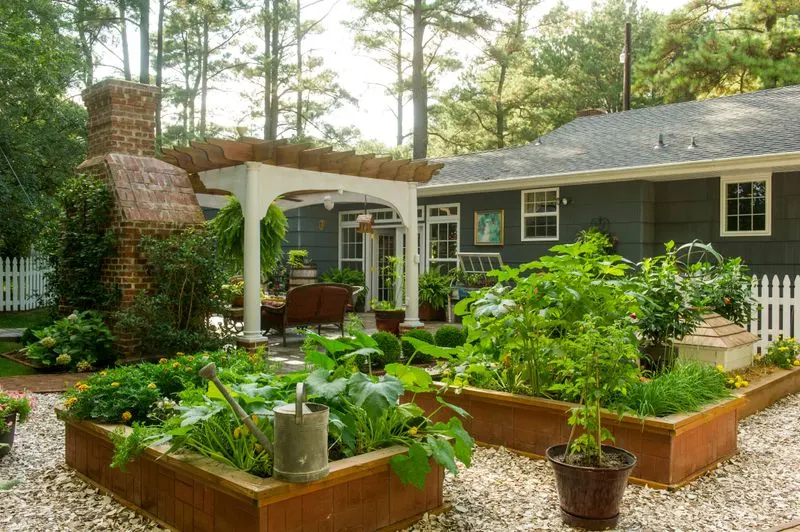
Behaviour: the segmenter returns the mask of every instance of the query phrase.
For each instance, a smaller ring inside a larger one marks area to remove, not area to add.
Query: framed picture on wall
[[[504,243],[504,209],[496,209],[498,210],[475,211],[474,216],[474,245],[479,245],[502,246]]]

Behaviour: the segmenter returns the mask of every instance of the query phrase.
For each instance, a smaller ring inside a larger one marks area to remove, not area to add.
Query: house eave
[[[746,173],[754,171],[765,171],[774,172],[800,170],[800,151],[771,154],[713,159],[698,161],[616,168],[579,172],[573,172],[503,178],[474,183],[429,184],[418,188],[418,197],[430,197],[463,193],[471,193],[554,186],[561,186],[634,180],[663,181],[704,178]]]

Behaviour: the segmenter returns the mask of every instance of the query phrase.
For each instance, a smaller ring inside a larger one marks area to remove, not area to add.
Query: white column
[[[406,252],[405,263],[406,311],[403,327],[416,328],[424,326],[419,320],[418,279],[418,267],[419,263],[418,244],[417,188],[417,182],[409,182],[409,186],[407,206],[407,214],[403,217],[406,228]]]
[[[244,234],[243,266],[244,270],[244,340],[252,342],[264,339],[261,334],[260,299],[260,218],[261,206],[259,200],[259,170],[261,166],[261,162],[247,161],[245,201],[241,203],[244,209],[243,214],[245,223]]]

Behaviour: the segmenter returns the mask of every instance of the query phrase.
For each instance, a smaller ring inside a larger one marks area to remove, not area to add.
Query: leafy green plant
[[[7,391],[0,388],[0,435],[7,433],[10,429],[5,420],[6,417],[16,414],[16,422],[21,423],[26,422],[31,412],[35,406],[36,401],[33,397],[23,392],[13,391]]]
[[[448,347],[458,347],[464,345],[467,339],[467,332],[460,327],[449,325],[445,325],[437,330],[434,336],[435,343],[437,346]]]
[[[448,278],[440,273],[438,267],[433,267],[419,277],[419,300],[420,304],[427,304],[436,310],[446,308],[450,290]]]
[[[45,275],[52,299],[48,302],[54,307],[60,305],[76,310],[101,309],[111,308],[118,299],[118,289],[101,282],[104,259],[114,255],[116,242],[112,231],[108,228],[112,210],[112,196],[104,183],[96,177],[79,174],[68,178],[57,192],[59,215],[57,222],[46,227],[39,245],[40,250],[50,267]]]
[[[766,362],[787,370],[793,366],[800,366],[800,346],[795,338],[779,336],[777,340],[770,345],[764,358]]]
[[[377,348],[381,351],[382,355],[373,355],[375,363],[381,367],[388,363],[396,362],[400,359],[401,351],[401,344],[399,339],[394,335],[388,332],[383,331],[379,331],[372,334],[371,337],[377,345]]]
[[[299,269],[304,267],[307,263],[308,258],[309,254],[308,250],[302,249],[296,249],[288,251],[288,263],[291,268]]]
[[[28,359],[45,367],[52,368],[75,369],[80,365],[83,370],[93,367],[106,367],[116,362],[116,354],[112,347],[115,339],[100,313],[92,311],[74,312],[65,318],[56,321],[53,325],[33,332],[38,341],[27,346],[24,351]]]
[[[223,282],[223,275],[216,260],[213,235],[190,229],[176,233],[164,239],[143,238],[140,245],[147,257],[147,269],[153,280],[153,291],[140,293],[132,306],[116,314],[118,328],[122,331],[131,333],[141,339],[140,352],[145,355],[155,355],[180,351],[194,352],[219,349],[227,340],[210,323],[210,316],[223,310],[223,303],[219,296]]]
[[[726,375],[716,368],[700,362],[679,359],[671,370],[657,373],[650,379],[631,384],[627,389],[627,393],[616,401],[640,416],[652,416],[661,417],[677,413],[697,411],[705,405],[730,396],[726,383]]]
[[[384,311],[397,311],[406,309],[403,305],[397,306],[395,296],[399,286],[400,294],[399,298],[402,302],[405,298],[404,291],[404,262],[401,257],[393,256],[388,256],[381,268],[382,273],[388,293],[391,294],[391,299],[387,301],[372,299],[370,303],[373,310]]]
[[[216,237],[217,256],[220,263],[236,271],[242,271],[243,267],[244,233],[244,218],[241,205],[235,196],[230,196],[227,204],[219,211],[215,217],[207,222],[207,226],[211,234]],[[286,218],[280,208],[272,203],[260,223],[260,249],[261,271],[268,272],[277,264],[282,255],[282,246],[288,226]]]
[[[407,338],[412,338],[423,341],[428,344],[434,344],[434,337],[430,332],[423,329],[414,329],[405,333],[401,339],[403,357],[409,362],[427,363],[433,361],[434,357],[427,353],[421,352],[416,349],[415,345],[410,342]]]
[[[357,301],[357,305],[363,305],[366,296],[366,285],[364,272],[345,267],[343,268],[332,268],[320,275],[320,282],[337,283],[355,286],[360,286],[365,288],[358,296]]]
[[[403,311],[406,309],[402,306],[398,306],[392,301],[385,301],[373,299],[369,302],[373,311]]]

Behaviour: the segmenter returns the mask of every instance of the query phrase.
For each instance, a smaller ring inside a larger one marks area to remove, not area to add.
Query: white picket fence
[[[31,310],[39,307],[41,302],[40,296],[45,294],[47,290],[45,275],[46,270],[37,257],[12,258],[6,258],[0,258],[0,312],[9,311]]]
[[[800,335],[800,274],[791,279],[789,275],[784,275],[782,279],[775,275],[771,279],[765,275],[760,279],[753,275],[753,282],[752,295],[760,303],[761,308],[755,311],[752,319],[748,326],[748,330],[761,338],[759,342],[753,348],[765,352],[768,345],[780,335],[796,337]]]

